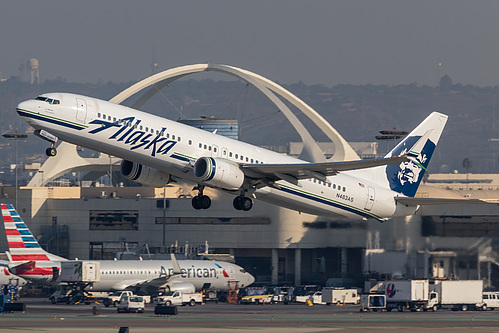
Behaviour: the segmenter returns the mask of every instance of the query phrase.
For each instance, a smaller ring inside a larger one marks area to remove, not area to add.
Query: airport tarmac
[[[445,310],[434,312],[379,312],[363,313],[359,312],[360,306],[349,305],[345,306],[321,305],[307,306],[303,304],[246,305],[219,303],[209,303],[192,307],[178,307],[178,315],[172,317],[158,316],[154,315],[154,305],[148,305],[144,313],[118,313],[114,307],[105,308],[95,304],[87,305],[50,304],[46,299],[32,298],[23,300],[26,305],[26,313],[0,313],[0,332],[107,332],[119,332],[121,327],[128,327],[128,333],[159,332],[271,332],[275,333],[314,332],[336,332],[340,331],[357,332],[419,332],[423,330],[429,332],[465,332],[469,331],[492,332],[499,332],[499,310],[459,312]],[[95,305],[98,314],[93,314]]]

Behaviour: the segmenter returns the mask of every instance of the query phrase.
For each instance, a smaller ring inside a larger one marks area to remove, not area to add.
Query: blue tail
[[[389,165],[385,167],[386,178],[389,184],[389,188],[394,191],[410,197],[414,197],[430,161],[446,123],[448,116],[437,112],[433,112],[404,139],[386,155],[386,157],[397,156],[404,154],[408,154],[414,157],[411,160],[398,164]]]

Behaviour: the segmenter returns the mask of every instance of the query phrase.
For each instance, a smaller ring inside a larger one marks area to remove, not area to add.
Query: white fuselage
[[[234,264],[223,262],[203,260],[182,260],[178,261],[182,274],[174,275],[171,260],[104,260],[99,262],[100,269],[95,282],[91,283],[89,288],[93,291],[109,291],[124,290],[131,286],[146,286],[151,280],[171,277],[164,284],[185,283],[191,283],[198,290],[202,290],[203,287],[221,290],[226,290],[229,285],[229,281],[237,281],[239,287],[246,287],[254,282],[254,277],[239,266]],[[48,284],[57,284],[63,282],[60,278],[54,282],[52,274],[41,274],[38,272],[26,272],[25,274],[19,275],[33,282]],[[46,271],[51,272],[53,267],[61,268],[61,261],[39,261],[35,264],[39,270],[46,268],[51,268]],[[152,286],[159,287],[161,280],[157,283]]]
[[[199,183],[192,171],[192,164],[200,157],[215,157],[225,159],[237,164],[293,164],[306,162],[249,144],[212,133],[134,109],[89,97],[63,93],[44,94],[44,96],[59,100],[60,104],[50,104],[46,101],[32,100],[20,103],[17,109],[18,113],[35,129],[43,129],[65,141],[155,168],[174,177],[195,183]],[[295,210],[312,214],[340,218],[373,218],[383,221],[395,216],[401,216],[414,213],[416,207],[397,205],[394,199],[397,193],[377,185],[372,173],[365,173],[361,171],[348,171],[328,178],[330,184],[313,179],[299,180],[300,186],[283,181],[277,182],[278,186],[252,190],[255,198]]]

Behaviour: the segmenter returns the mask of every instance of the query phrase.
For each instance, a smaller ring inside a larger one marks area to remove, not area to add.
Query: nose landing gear
[[[46,154],[49,158],[50,157],[56,156],[57,152],[57,149],[53,146],[52,146],[46,149]]]

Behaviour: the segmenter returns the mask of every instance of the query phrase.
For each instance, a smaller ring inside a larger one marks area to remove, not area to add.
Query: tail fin
[[[9,258],[10,262],[42,261],[61,261],[66,259],[49,253],[42,248],[20,216],[11,204],[0,204],[1,209],[10,253]]]
[[[406,154],[412,157],[411,160],[398,164],[389,165],[385,167],[386,179],[388,180],[390,189],[394,191],[410,197],[414,197],[436,147],[443,130],[447,121],[448,116],[434,111],[394,148],[385,157],[397,156]]]

